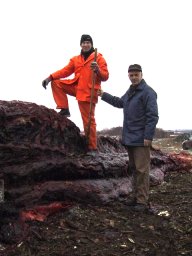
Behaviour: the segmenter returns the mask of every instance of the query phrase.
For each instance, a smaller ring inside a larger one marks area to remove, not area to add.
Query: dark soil
[[[172,172],[167,175],[163,184],[151,188],[150,196],[153,212],[138,213],[126,206],[125,202],[114,202],[107,205],[86,205],[86,202],[75,204],[66,210],[58,213],[49,217],[43,222],[32,221],[28,223],[28,232],[18,244],[10,246],[0,245],[0,255],[13,256],[118,256],[128,255],[147,256],[172,256],[183,255],[192,256],[192,172]],[[8,250],[1,250],[6,247]]]

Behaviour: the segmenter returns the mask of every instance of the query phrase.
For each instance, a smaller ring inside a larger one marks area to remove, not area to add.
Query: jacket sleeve
[[[97,74],[101,80],[101,81],[105,81],[108,80],[109,76],[109,74],[107,64],[105,60],[102,56],[100,56],[97,61],[97,62],[99,66],[99,73]]]
[[[115,96],[112,96],[111,94],[104,92],[101,98],[102,100],[115,107],[119,108],[123,108],[123,99]]]
[[[74,73],[75,69],[75,67],[73,59],[70,59],[69,63],[65,67],[60,70],[57,71],[51,74],[51,76],[53,79],[54,80],[56,79],[65,78],[69,76]]]
[[[153,139],[155,132],[156,125],[158,121],[159,117],[158,116],[157,96],[156,92],[155,91],[151,89],[151,90],[147,95],[145,99],[145,103],[146,117],[145,131],[144,135],[144,139],[150,140],[154,140]]]

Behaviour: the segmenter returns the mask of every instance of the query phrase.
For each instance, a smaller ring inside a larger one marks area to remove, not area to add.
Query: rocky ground
[[[71,205],[66,209],[49,217],[44,222],[36,221],[28,222],[27,232],[23,236],[15,245],[1,245],[0,255],[13,256],[85,256],[115,256],[119,255],[156,256],[168,255],[172,256],[181,255],[192,256],[192,200],[192,172],[172,172],[167,175],[164,182],[158,186],[151,187],[150,193],[151,201],[151,206],[154,212],[138,213],[129,208],[125,205],[126,200],[121,202],[114,202],[107,205],[88,205],[84,202]]]

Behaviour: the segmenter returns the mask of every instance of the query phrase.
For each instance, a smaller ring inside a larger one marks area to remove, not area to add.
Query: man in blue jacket
[[[141,66],[137,64],[129,65],[128,74],[131,84],[129,88],[124,95],[120,98],[109,94],[101,90],[97,93],[101,96],[102,100],[118,108],[123,108],[124,114],[123,128],[122,137],[122,142],[126,147],[128,152],[129,160],[129,168],[133,174],[134,180],[134,191],[133,189],[134,198],[127,204],[133,207],[137,211],[144,211],[148,208],[149,190],[149,181],[150,159],[150,149],[158,120],[157,94],[151,87],[147,85],[145,81],[142,77],[142,70]]]

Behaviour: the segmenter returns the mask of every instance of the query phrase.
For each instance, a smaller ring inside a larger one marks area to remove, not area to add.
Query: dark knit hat
[[[142,69],[140,65],[138,64],[132,64],[134,65],[130,65],[128,69],[128,72],[134,71],[138,71],[142,72]]]
[[[87,41],[91,42],[91,43],[93,47],[93,41],[90,35],[84,34],[81,36],[80,44],[81,46],[82,42]]]

